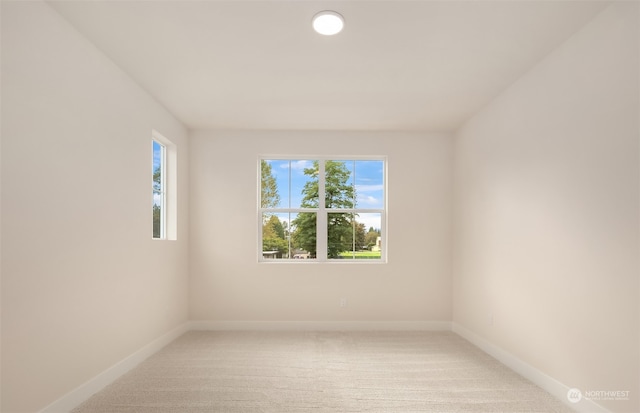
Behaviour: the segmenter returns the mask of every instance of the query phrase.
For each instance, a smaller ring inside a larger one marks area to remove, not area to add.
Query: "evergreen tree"
[[[284,226],[280,220],[276,215],[272,215],[268,220],[266,224],[263,225],[263,251],[279,251],[284,256],[288,256],[289,249],[288,242],[285,235],[285,230]]]
[[[343,161],[325,161],[325,207],[336,209],[355,207],[355,191],[353,185],[349,184],[350,172]],[[329,258],[338,258],[341,252],[351,250],[353,243],[353,228],[354,218],[351,212],[338,212],[329,212],[327,219],[328,225],[327,254]],[[292,224],[296,229],[293,235],[295,244],[299,248],[310,252],[312,256],[316,256],[316,213],[300,212]],[[311,168],[306,168],[303,173],[311,178],[306,183],[302,191],[303,197],[300,207],[307,208],[319,208],[319,202],[318,187],[319,161],[314,161]]]
[[[261,208],[277,207],[280,202],[280,196],[278,192],[277,183],[272,171],[271,165],[266,160],[261,160]]]

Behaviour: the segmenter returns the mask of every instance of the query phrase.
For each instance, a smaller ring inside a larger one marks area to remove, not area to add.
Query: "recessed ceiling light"
[[[320,34],[327,35],[333,35],[339,33],[343,29],[344,25],[344,18],[338,13],[334,11],[325,10],[318,13],[313,17],[313,26],[314,30]]]

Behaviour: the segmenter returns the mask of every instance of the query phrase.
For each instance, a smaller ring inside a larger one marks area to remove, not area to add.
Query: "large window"
[[[152,131],[152,235],[152,239],[169,240],[173,240],[177,239],[177,155],[176,146],[169,140],[155,131]]]
[[[343,159],[339,157],[324,158],[290,159],[263,157],[260,161],[260,190],[259,201],[260,245],[259,260],[264,262],[276,260],[307,260],[345,262],[386,262],[386,163],[384,158],[357,158]]]

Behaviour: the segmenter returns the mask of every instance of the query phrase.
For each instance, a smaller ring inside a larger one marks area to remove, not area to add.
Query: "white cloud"
[[[382,191],[384,187],[383,186],[382,184],[376,184],[374,185],[356,185],[356,189],[357,193],[370,192]]]
[[[368,206],[381,207],[382,202],[381,201],[381,200],[373,196],[365,196],[359,195],[357,199],[357,204],[359,207]]]
[[[356,217],[356,221],[365,225],[365,230],[368,231],[368,229],[372,227],[375,229],[381,229],[381,218],[380,214],[363,213]]]
[[[311,168],[313,165],[312,161],[308,160],[295,160],[291,161],[291,169],[294,170],[303,170],[306,168]]]

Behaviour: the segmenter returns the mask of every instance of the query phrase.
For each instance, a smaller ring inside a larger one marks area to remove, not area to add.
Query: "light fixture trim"
[[[315,31],[320,34],[328,36],[337,34],[337,33],[341,32],[344,27],[344,19],[342,15],[334,11],[330,10],[324,10],[315,14],[312,20],[312,25]]]

